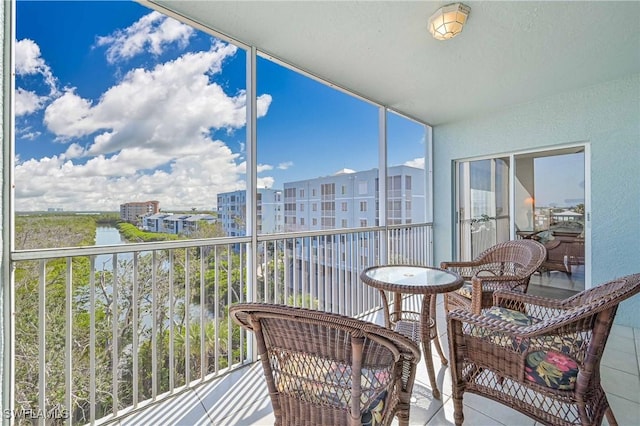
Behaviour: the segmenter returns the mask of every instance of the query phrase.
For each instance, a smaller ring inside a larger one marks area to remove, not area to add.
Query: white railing
[[[247,335],[229,320],[226,309],[233,303],[251,300],[288,304],[358,317],[378,308],[380,301],[377,293],[360,282],[359,273],[366,267],[381,263],[432,264],[431,225],[421,224],[389,227],[260,236],[257,241],[255,271],[248,271],[247,265],[252,253],[251,238],[224,238],[212,240],[190,240],[111,246],[19,251],[12,254],[16,299],[16,339],[14,344],[15,380],[15,409],[17,413],[41,412],[52,417],[46,423],[102,423],[110,421],[252,361]]]

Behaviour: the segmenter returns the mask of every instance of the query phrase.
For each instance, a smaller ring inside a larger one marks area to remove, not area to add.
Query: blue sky
[[[120,203],[156,199],[163,209],[214,208],[217,193],[245,188],[245,120],[245,52],[133,2],[57,1],[17,1],[16,84],[16,211],[41,210],[56,206],[68,210],[117,210]],[[341,169],[367,170],[378,166],[378,109],[260,57],[258,64],[258,186],[280,188],[285,182],[330,175]],[[424,131],[421,125],[393,116],[389,122],[389,164],[423,165]]]

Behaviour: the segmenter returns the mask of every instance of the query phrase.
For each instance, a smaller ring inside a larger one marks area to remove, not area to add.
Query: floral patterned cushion
[[[497,306],[494,306],[484,311],[483,315],[493,319],[497,319],[505,321],[521,326],[527,326],[532,324],[538,321],[537,319],[526,314],[522,312],[509,309]]]
[[[483,312],[483,315],[492,319],[501,320],[521,326],[527,326],[539,321],[537,319],[518,311],[497,306],[493,306]],[[490,340],[493,344],[513,349],[515,351],[524,352],[527,346],[520,338],[514,339],[510,336],[502,333],[488,330],[484,328],[474,330],[473,334],[477,337],[482,337]]]
[[[562,390],[573,390],[575,386],[578,370],[577,362],[572,358],[565,354],[553,351],[536,351],[528,354],[525,363],[525,376],[526,380],[555,389]]]
[[[327,404],[348,410],[350,406],[352,374],[351,366],[308,354],[286,354],[282,352],[276,356],[272,356],[271,361],[277,388],[279,392],[296,395],[297,398],[316,404]],[[363,368],[361,376],[361,402],[363,409],[361,419],[362,424],[366,426],[373,426],[381,424],[385,413],[385,402],[388,393],[385,389],[391,380],[391,371],[386,367],[373,369]]]
[[[381,424],[383,419],[384,411],[384,406],[387,393],[386,390],[376,398],[362,414],[361,419],[362,426],[373,426]]]
[[[467,282],[465,282],[462,287],[461,287],[455,292],[466,298],[471,299],[472,297],[472,284]]]

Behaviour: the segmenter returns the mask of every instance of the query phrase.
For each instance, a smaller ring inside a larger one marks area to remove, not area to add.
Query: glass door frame
[[[516,202],[516,161],[518,156],[525,154],[542,154],[539,156],[546,156],[556,151],[560,154],[564,150],[571,151],[582,150],[584,157],[584,215],[585,263],[585,289],[592,288],[591,258],[592,254],[591,247],[591,148],[590,143],[585,141],[568,144],[549,146],[532,149],[472,157],[457,159],[452,162],[452,244],[454,259],[461,259],[461,224],[459,199],[460,193],[460,185],[465,183],[459,181],[460,177],[458,172],[461,163],[467,162],[509,157],[509,239],[516,239],[516,224],[515,220]]]

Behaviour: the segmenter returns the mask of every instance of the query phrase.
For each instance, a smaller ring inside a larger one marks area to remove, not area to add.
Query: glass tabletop
[[[431,292],[450,291],[459,287],[462,283],[460,276],[452,272],[436,268],[421,266],[397,265],[385,265],[383,266],[377,266],[366,269],[362,274],[362,279],[368,284],[379,288],[383,287],[389,289],[395,287],[399,290],[418,293]]]

